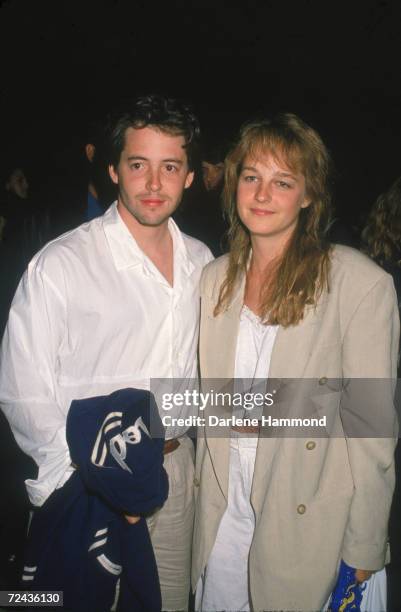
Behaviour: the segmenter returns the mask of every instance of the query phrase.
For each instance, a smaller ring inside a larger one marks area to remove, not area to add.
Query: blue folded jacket
[[[362,594],[365,587],[358,583],[355,577],[355,569],[349,566],[342,560],[340,566],[338,578],[332,594],[328,610],[328,612],[347,612],[351,611],[355,612],[359,612],[362,599]]]
[[[76,612],[108,612],[118,596],[118,610],[122,612],[156,612],[161,610],[161,595],[155,560],[145,518],[134,524],[129,524],[123,514],[138,515],[146,514],[163,505],[168,495],[168,481],[163,465],[164,432],[153,396],[147,390],[125,389],[105,396],[73,401],[68,414],[66,435],[72,461],[78,468],[63,487],[54,491],[42,507],[35,509],[30,529],[22,581],[24,588],[31,590],[61,590],[64,594],[64,609]]]

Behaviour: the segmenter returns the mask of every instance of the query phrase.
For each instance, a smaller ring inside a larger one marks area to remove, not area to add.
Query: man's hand
[[[368,570],[356,569],[355,572],[355,577],[358,583],[361,583],[369,579],[373,572],[373,571]]]
[[[141,518],[141,516],[124,515],[129,524],[136,524]]]

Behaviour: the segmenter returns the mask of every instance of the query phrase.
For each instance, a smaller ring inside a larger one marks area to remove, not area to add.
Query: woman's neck
[[[251,258],[251,266],[256,274],[264,275],[269,267],[283,252],[283,245],[275,245],[263,240],[259,240],[254,236],[251,240],[252,255]]]

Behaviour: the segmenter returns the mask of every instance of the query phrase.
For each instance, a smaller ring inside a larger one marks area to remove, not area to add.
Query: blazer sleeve
[[[341,409],[343,423],[347,438],[348,456],[354,484],[354,494],[343,542],[342,557],[347,564],[358,569],[373,570],[381,569],[386,561],[388,520],[394,487],[394,452],[397,434],[397,420],[394,405],[394,389],[396,380],[399,339],[399,318],[396,294],[391,277],[387,274],[382,276],[362,298],[353,313],[346,329],[343,344],[343,373],[345,384]]]

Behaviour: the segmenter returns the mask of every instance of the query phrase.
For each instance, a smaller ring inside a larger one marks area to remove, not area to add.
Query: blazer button
[[[322,386],[326,384],[328,380],[327,377],[323,376],[325,377],[321,377],[318,382],[320,383],[318,384]]]
[[[306,444],[306,449],[308,450],[312,450],[316,447],[316,443],[313,441],[308,441]]]
[[[305,514],[306,510],[306,506],[304,504],[300,504],[299,506],[298,504],[297,510],[298,514],[302,515]]]
[[[200,481],[196,478],[194,478],[193,483],[195,487],[199,487],[200,485]]]

